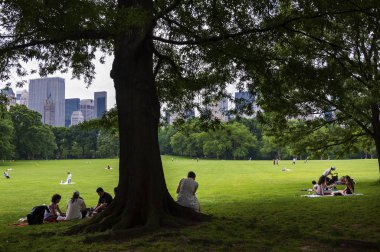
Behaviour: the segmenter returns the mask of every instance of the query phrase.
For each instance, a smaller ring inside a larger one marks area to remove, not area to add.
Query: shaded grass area
[[[290,161],[281,161],[280,166],[273,166],[272,161],[226,161],[194,160],[175,157],[171,162],[171,157],[163,156],[163,161],[168,188],[174,197],[178,181],[190,170],[195,171],[200,185],[198,195],[203,212],[213,215],[212,221],[196,226],[187,227],[182,229],[164,229],[136,238],[123,240],[94,243],[84,242],[89,233],[78,236],[66,236],[62,234],[76,222],[56,223],[37,226],[17,227],[8,225],[28,213],[33,206],[43,203],[48,204],[52,193],[60,193],[62,197],[61,207],[62,209],[74,190],[80,191],[88,206],[94,206],[98,200],[95,190],[100,185],[111,194],[117,182],[117,160],[23,161],[0,164],[0,169],[12,168],[10,180],[1,179],[0,210],[0,251],[197,251],[366,251],[380,251],[380,221],[379,174],[376,160],[310,161],[306,164],[300,161],[293,166]],[[347,174],[355,178],[357,192],[364,196],[309,198],[300,197],[307,192],[300,191],[311,186],[311,180],[316,179],[330,165],[336,166],[340,176]],[[67,170],[73,173],[74,185],[60,185],[59,181],[66,178]],[[108,164],[115,168],[110,171],[103,169]],[[282,167],[287,167],[291,171],[281,172]]]

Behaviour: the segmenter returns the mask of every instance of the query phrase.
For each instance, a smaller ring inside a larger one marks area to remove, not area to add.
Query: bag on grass
[[[43,224],[44,215],[45,211],[46,211],[50,212],[47,206],[41,205],[39,206],[33,207],[33,208],[30,214],[27,215],[27,220],[29,225]]]

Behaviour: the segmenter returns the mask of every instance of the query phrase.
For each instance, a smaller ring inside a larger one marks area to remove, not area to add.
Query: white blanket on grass
[[[320,197],[337,196],[360,196],[364,194],[358,193],[353,193],[355,194],[339,195],[333,195],[335,194],[327,195],[317,195],[313,194],[309,195],[300,195],[303,197],[313,198]]]
[[[67,183],[67,181],[63,182],[60,182],[61,185],[66,185],[75,184],[75,182]]]

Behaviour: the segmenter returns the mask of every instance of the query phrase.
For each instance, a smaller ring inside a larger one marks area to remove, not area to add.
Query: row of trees
[[[372,140],[366,136],[344,144],[334,145],[329,144],[329,139],[331,135],[337,136],[344,133],[344,128],[336,126],[325,126],[311,133],[306,137],[299,138],[296,132],[285,134],[278,136],[272,132],[268,126],[262,124],[256,119],[242,119],[220,124],[216,129],[203,130],[200,126],[201,125],[198,119],[194,119],[186,122],[180,125],[168,125],[159,129],[159,138],[161,154],[171,154],[192,157],[203,157],[221,159],[272,159],[278,157],[282,159],[290,159],[294,157],[302,159],[307,157],[315,159],[320,159],[367,158],[376,157],[376,149]],[[304,123],[293,119],[291,122],[299,128]]]
[[[119,152],[119,144],[117,136],[114,135],[105,130],[87,129],[76,126],[70,128],[60,127],[52,127],[47,125],[43,125],[41,121],[41,115],[37,112],[28,109],[26,106],[20,105],[11,106],[8,112],[3,104],[1,111],[0,130],[0,159],[54,159],[108,157],[117,157]]]

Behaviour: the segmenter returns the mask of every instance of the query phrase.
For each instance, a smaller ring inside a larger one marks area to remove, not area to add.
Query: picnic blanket
[[[364,194],[358,193],[353,193],[355,194],[339,195],[333,195],[335,194],[327,195],[318,195],[314,194],[306,195],[301,195],[302,197],[313,198],[322,197],[341,196],[360,196]]]
[[[75,182],[68,183],[66,182],[62,182],[62,181],[58,184],[64,185],[68,185],[75,184]]]

